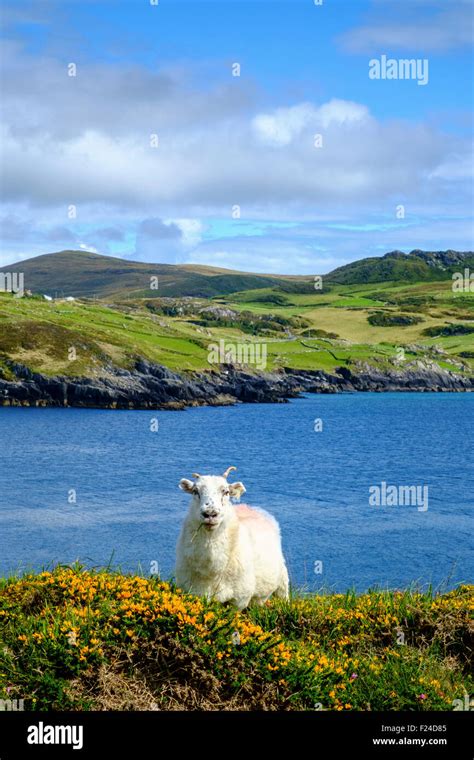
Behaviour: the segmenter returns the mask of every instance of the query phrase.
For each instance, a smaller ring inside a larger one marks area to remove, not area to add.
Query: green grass
[[[242,612],[183,593],[167,582],[108,571],[88,571],[78,566],[0,580],[0,699],[24,699],[26,710],[166,709],[409,710],[449,710],[474,689],[469,673],[471,615],[474,604],[474,587],[463,586],[446,594],[408,590],[403,592],[375,591],[364,593],[294,595],[289,602],[275,600]]]
[[[194,324],[197,315],[185,314],[172,317],[151,312],[147,305],[150,300],[133,299],[111,302],[86,300],[47,302],[38,298],[14,298],[9,294],[0,293],[0,370],[8,377],[7,359],[14,360],[46,375],[93,376],[106,374],[111,365],[131,369],[139,356],[178,371],[208,370],[209,344],[223,339],[234,343],[258,340],[267,344],[268,370],[282,367],[332,371],[340,364],[354,369],[354,362],[365,362],[387,369],[400,348],[415,344],[421,348],[411,358],[424,359],[423,350],[436,346],[446,353],[433,358],[448,368],[471,374],[474,369],[474,358],[458,356],[474,350],[474,335],[426,335],[425,330],[448,332],[445,328],[450,325],[471,325],[474,312],[474,293],[452,293],[451,282],[408,283],[385,283],[350,285],[331,285],[331,290],[311,293],[284,293],[284,304],[271,302],[272,297],[283,293],[274,288],[248,290],[212,300],[194,301],[196,309],[207,303],[229,307],[237,311],[249,311],[257,317],[275,315],[288,319],[299,317],[305,321],[300,327],[291,327],[291,336],[277,331],[264,336],[254,336],[238,328],[221,326],[217,322],[207,327]],[[305,336],[312,329],[335,334],[339,339],[313,340]],[[398,320],[398,314],[416,323],[403,325],[389,323]],[[381,317],[378,325],[370,324],[369,319],[376,311]],[[77,359],[70,360],[69,347],[75,347]],[[450,358],[461,363],[457,367],[445,362]]]

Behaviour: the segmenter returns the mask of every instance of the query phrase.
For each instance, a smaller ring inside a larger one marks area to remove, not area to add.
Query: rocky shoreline
[[[318,371],[302,371],[288,369],[278,372],[253,374],[229,365],[222,365],[218,371],[200,372],[178,374],[162,366],[139,360],[132,371],[112,367],[104,374],[95,378],[47,377],[17,363],[9,363],[15,380],[0,379],[0,406],[45,406],[120,409],[181,409],[192,406],[211,405],[228,405],[238,403],[269,403],[284,402],[303,393],[380,392],[386,391],[461,392],[474,390],[474,378],[443,369],[434,363],[413,362],[402,370],[381,371],[367,365],[360,365],[355,373],[344,367],[337,368],[334,374]]]

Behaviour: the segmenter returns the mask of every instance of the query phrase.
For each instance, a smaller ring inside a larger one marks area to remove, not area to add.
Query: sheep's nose
[[[216,517],[218,514],[218,510],[217,512],[216,508],[211,505],[207,506],[206,506],[200,511],[202,511],[202,515],[206,517]]]

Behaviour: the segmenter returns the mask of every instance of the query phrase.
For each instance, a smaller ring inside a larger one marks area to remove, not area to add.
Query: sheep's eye
[[[194,495],[198,495],[199,493],[198,489],[195,486],[192,490],[192,494]]]
[[[224,489],[223,494],[226,496],[228,496],[230,493],[229,489]]]

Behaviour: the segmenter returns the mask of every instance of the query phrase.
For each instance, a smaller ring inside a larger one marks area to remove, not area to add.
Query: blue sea
[[[384,587],[401,588],[412,584],[446,589],[473,579],[472,510],[474,478],[472,452],[474,397],[469,394],[371,393],[364,394],[312,395],[285,404],[239,405],[232,407],[189,409],[183,412],[0,408],[0,575],[79,561],[88,566],[108,566],[148,574],[157,567],[163,578],[173,575],[175,545],[189,497],[178,489],[178,481],[194,472],[220,474],[231,464],[239,468],[232,476],[246,485],[245,502],[271,511],[280,523],[292,584],[309,590]],[[428,504],[370,504],[369,495],[380,484],[427,487]]]

